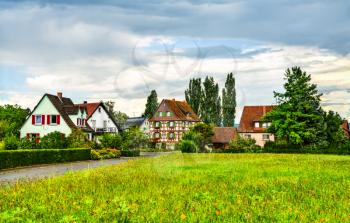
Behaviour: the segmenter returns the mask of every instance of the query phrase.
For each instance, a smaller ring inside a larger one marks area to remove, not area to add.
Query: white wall
[[[119,132],[118,131],[117,127],[107,113],[103,108],[102,106],[99,106],[89,119],[88,122],[89,126],[94,129],[93,122],[93,120],[96,120],[96,124],[95,128],[104,128],[104,121],[107,121],[107,128],[115,128],[115,132]],[[100,109],[101,112],[99,112],[99,107]]]
[[[27,132],[28,133],[39,133],[41,137],[55,131],[58,131],[65,134],[67,136],[71,133],[71,129],[70,128],[62,117],[61,115],[60,120],[60,125],[47,125],[47,115],[60,115],[56,108],[54,106],[48,98],[46,95],[41,102],[34,111],[32,115],[45,115],[45,125],[33,125],[32,122],[32,116],[29,117],[25,122],[20,131],[20,137],[22,138],[26,137]]]
[[[275,138],[273,134],[269,133],[239,133],[241,137],[247,138],[246,134],[247,135],[251,135],[251,138],[256,140],[256,144],[262,147],[264,146],[267,141],[275,141]],[[269,140],[264,140],[263,137],[264,134],[268,134],[269,136]]]
[[[78,114],[74,115],[71,115],[69,116],[73,123],[77,126],[77,122],[78,124],[77,120],[78,118],[82,119],[86,119],[87,117],[87,113],[86,113],[84,108],[82,113],[80,108],[78,111]]]

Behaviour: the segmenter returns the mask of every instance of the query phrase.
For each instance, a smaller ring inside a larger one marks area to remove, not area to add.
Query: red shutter
[[[32,115],[32,125],[35,125],[35,115]]]
[[[45,115],[42,115],[42,125],[45,125]]]
[[[40,141],[40,134],[38,132],[36,135],[36,143],[38,144]]]
[[[60,115],[57,115],[57,124],[60,125]]]
[[[30,134],[28,132],[26,135],[26,139],[29,140],[30,138]]]
[[[50,124],[51,119],[50,121],[50,115],[47,115],[47,124],[50,125]]]

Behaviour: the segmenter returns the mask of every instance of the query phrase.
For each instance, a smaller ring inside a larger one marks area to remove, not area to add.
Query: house
[[[86,102],[88,101],[84,101],[84,103],[75,105],[77,106],[85,109],[87,113],[87,117],[86,119],[87,123],[93,130],[96,136],[97,135],[105,133],[117,133],[121,130],[117,123],[112,115],[108,110],[106,106],[103,102],[91,103]]]
[[[149,122],[147,118],[143,117],[129,117],[124,124],[123,129],[123,131],[129,131],[127,130],[133,127],[139,128],[140,130],[141,131],[146,134],[149,134]]]
[[[341,126],[347,139],[350,139],[350,133],[349,124],[347,120],[343,120],[343,122]]]
[[[256,140],[256,144],[260,146],[264,146],[265,142],[268,141],[274,141],[275,139],[274,135],[270,133],[267,133],[266,130],[271,124],[271,122],[262,121],[262,118],[275,107],[271,105],[262,105],[260,106],[244,106],[238,130],[239,135],[246,138],[251,138]]]
[[[88,133],[90,139],[92,137],[93,129],[88,125],[87,120],[88,116],[85,108],[78,105],[74,105],[70,98],[63,97],[62,93],[58,92],[57,95],[45,94],[38,103],[33,110],[23,125],[20,130],[20,138],[34,139],[39,143],[40,138],[52,132],[58,131],[67,136],[75,129],[80,129]]]
[[[213,132],[214,132],[214,136],[212,137],[211,141],[213,145],[213,148],[218,149],[224,149],[228,148],[230,142],[238,136],[237,128],[231,127],[214,127]]]
[[[199,117],[195,113],[189,104],[184,101],[177,101],[174,99],[171,100],[167,99],[163,99],[152,118],[149,121],[150,137],[153,142],[160,143],[168,143],[172,145],[180,140],[183,134],[192,126],[200,121]]]

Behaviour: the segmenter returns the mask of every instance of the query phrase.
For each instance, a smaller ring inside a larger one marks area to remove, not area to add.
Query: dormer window
[[[166,116],[169,117],[171,116],[171,112],[167,111],[169,112],[166,112]]]
[[[260,127],[260,123],[259,122],[255,122],[255,128],[259,128]]]

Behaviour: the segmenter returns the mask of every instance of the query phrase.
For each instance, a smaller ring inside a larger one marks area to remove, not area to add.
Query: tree
[[[108,101],[104,103],[106,106],[110,114],[112,114],[113,118],[115,119],[118,124],[123,125],[124,125],[124,124],[129,117],[128,116],[128,115],[120,111],[116,111],[114,110],[115,102],[109,101]]]
[[[152,118],[158,107],[158,101],[157,94],[155,90],[152,90],[149,96],[148,96],[145,110],[144,114],[146,118]]]
[[[213,77],[208,77],[208,75],[203,83],[203,90],[201,103],[206,106],[202,106],[200,110],[200,116],[203,122],[210,124],[221,125],[221,101],[219,95],[219,88],[218,84],[214,81]]]
[[[343,130],[341,127],[341,125],[343,121],[339,114],[333,111],[329,111],[328,113],[326,112],[324,112],[324,116],[325,126],[324,125],[325,130],[324,130],[327,140],[328,143],[332,145],[336,145],[338,144],[345,143],[346,142],[346,138]]]
[[[234,126],[235,117],[236,111],[236,96],[235,83],[235,79],[233,73],[229,73],[226,78],[225,87],[222,91],[222,116],[223,126],[228,127]]]
[[[5,106],[0,106],[0,140],[7,135],[12,135],[19,136],[19,131],[21,127],[26,120],[27,116],[29,115],[30,111],[29,109],[22,109],[20,106],[16,105],[3,105]]]
[[[213,127],[212,125],[203,123],[199,123],[190,128],[190,130],[183,135],[182,140],[191,141],[195,143],[198,147],[201,152],[205,151],[205,146],[211,142],[211,138],[214,136]]]
[[[277,138],[286,140],[287,143],[303,145],[313,144],[319,141],[325,140],[324,129],[324,119],[323,112],[320,105],[320,98],[323,94],[318,93],[317,86],[311,83],[311,76],[305,72],[304,72],[298,67],[294,67],[291,69],[287,69],[285,75],[286,82],[284,85],[285,92],[283,93],[274,92],[274,96],[277,100],[278,106],[265,116],[265,120],[273,121],[271,125],[268,129],[268,131],[274,133]]]
[[[202,94],[202,87],[201,78],[194,78],[190,80],[189,87],[186,91],[185,89],[185,97],[188,104],[192,107],[193,111],[197,114],[199,114],[201,102]]]

